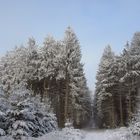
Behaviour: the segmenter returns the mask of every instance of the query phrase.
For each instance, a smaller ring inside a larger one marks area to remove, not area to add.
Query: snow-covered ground
[[[104,130],[88,130],[90,131],[85,131],[85,136],[84,140],[106,140],[106,131]]]
[[[140,140],[140,137],[138,137],[131,135],[131,134],[128,129],[129,128],[122,128],[110,130],[97,130],[93,129],[89,130],[81,130],[70,128],[65,128],[59,131],[57,131],[51,132],[41,137],[37,138],[24,138],[21,140]],[[0,137],[0,140],[15,140],[9,137]]]
[[[123,128],[108,130],[95,130],[85,131],[85,135],[86,134],[84,139],[82,140],[140,140],[140,137],[136,136],[135,136],[130,133],[128,128],[122,127]]]
[[[123,128],[111,130],[98,130],[94,129],[86,130],[82,130],[82,131],[77,129],[67,128],[63,128],[65,129],[61,129],[63,130],[61,131],[52,132],[38,139],[39,140],[138,140],[140,139],[132,138],[130,135],[127,128]]]
[[[85,136],[85,135],[84,131],[82,131],[78,129],[69,128],[65,128],[60,131],[57,131],[49,133],[47,135],[41,136],[43,137],[36,139],[39,140],[83,140]]]

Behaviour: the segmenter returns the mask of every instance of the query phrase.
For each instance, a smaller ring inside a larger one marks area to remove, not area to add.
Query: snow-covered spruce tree
[[[6,114],[6,119],[8,120],[7,129],[6,131],[7,135],[11,135],[14,139],[19,139],[23,136],[32,137],[36,137],[41,136],[46,133],[50,132],[57,129],[57,124],[55,115],[52,113],[50,107],[49,102],[44,104],[43,102],[40,102],[40,98],[39,96],[35,97],[32,96],[33,93],[25,88],[21,88],[17,90],[16,90],[11,94],[10,95],[8,99],[10,107],[7,109]]]
[[[37,47],[36,42],[34,38],[29,38],[27,48],[26,46],[27,50],[27,63],[26,61],[27,65],[27,69],[26,73],[28,79],[29,77],[31,81],[33,81],[38,80],[38,70],[40,66],[39,56]],[[29,83],[28,85],[30,86],[30,82],[28,81]],[[32,86],[33,83],[31,82],[32,83],[31,86],[32,88],[33,84]]]
[[[25,47],[21,46],[21,47],[16,48],[12,51],[9,52],[4,56],[0,59],[0,75],[1,87],[2,89],[7,95],[11,93],[16,88],[18,89],[22,84],[22,86],[25,85],[26,87],[27,83],[27,79],[26,75],[27,63],[26,64],[27,58],[27,49]]]
[[[29,38],[26,49],[27,49],[27,54],[26,69],[25,76],[26,74],[27,87],[28,89],[32,89],[34,91],[34,95],[35,95],[39,94],[41,97],[41,101],[43,97],[43,83],[42,85],[41,80],[39,76],[39,70],[41,66],[41,62],[42,60],[38,50],[38,47],[34,38]]]
[[[132,41],[130,45],[127,42],[126,48],[124,50],[122,55],[121,56],[121,67],[122,71],[121,73],[120,82],[123,86],[123,96],[125,96],[125,103],[124,105],[126,109],[124,110],[125,112],[124,116],[126,114],[127,114],[125,118],[127,118],[126,121],[130,121],[132,117],[134,112],[135,112],[136,101],[137,97],[137,93],[139,86],[138,87],[140,72],[140,62],[139,64],[140,56],[140,32],[139,34],[138,32],[134,34]]]
[[[50,99],[52,104],[51,104],[57,117],[59,127],[63,127],[64,125],[64,110],[63,108],[64,106],[63,101],[64,103],[62,88],[63,90],[63,81],[64,77],[62,63],[61,64],[63,55],[64,54],[62,50],[63,48],[62,43],[59,41],[55,41],[53,37],[52,36],[48,36],[45,40],[43,46],[39,51],[40,56],[41,60],[41,65],[39,69],[39,77],[41,85],[43,85],[43,94],[44,98],[48,98]]]
[[[65,81],[65,108],[64,113],[65,117],[65,121],[68,119],[73,120],[77,126],[79,122],[80,124],[80,119],[83,118],[85,119],[85,114],[87,110],[83,108],[84,104],[84,96],[88,94],[88,89],[86,85],[86,82],[85,77],[83,71],[83,66],[80,61],[81,61],[81,55],[80,46],[77,38],[75,34],[71,28],[69,26],[65,32],[64,42],[63,40],[64,45],[65,55],[63,59],[64,59],[64,64],[63,62],[64,67]]]
[[[0,81],[2,90],[6,93],[8,94],[9,91],[12,87],[14,79],[14,73],[15,75],[13,68],[12,70],[13,65],[13,61],[12,61],[14,58],[14,52],[10,52],[5,55],[7,56],[2,57],[0,61],[0,79],[1,79]],[[13,77],[12,76],[13,75]]]
[[[40,53],[41,63],[39,70],[39,77],[40,81],[42,81],[44,93],[45,95],[43,96],[49,97],[50,90],[53,89],[51,92],[54,92],[55,85],[53,85],[56,81],[56,76],[58,71],[57,69],[59,64],[58,60],[59,62],[59,56],[58,58],[59,51],[57,44],[57,43],[54,39],[53,37],[49,36],[45,39],[43,47],[40,49]]]
[[[96,118],[98,118],[98,122],[100,125],[100,127],[114,127],[115,120],[114,115],[115,117],[114,110],[114,106],[113,93],[109,90],[107,89],[110,87],[114,84],[112,80],[113,78],[111,74],[111,68],[115,60],[115,56],[113,52],[112,51],[110,46],[107,46],[104,50],[99,66],[99,67],[96,78],[97,82],[96,83],[95,102],[96,100],[96,111],[97,111],[95,115],[97,115]]]
[[[140,136],[140,109],[139,111],[140,105],[140,99],[139,101],[140,91],[139,93],[140,89],[139,85],[140,79],[140,32],[136,32],[133,37],[130,48],[131,62],[132,66],[131,67],[131,73],[133,74],[129,75],[131,74],[127,75],[132,78],[133,81],[129,81],[131,82],[132,91],[131,89],[131,104],[133,115],[132,121],[130,123],[130,131],[131,131],[133,135]]]
[[[131,62],[132,61],[132,57],[131,57],[129,48],[128,47],[124,49],[122,54],[120,58],[120,63],[121,61],[119,68],[120,66],[119,71],[119,78],[120,76],[119,83],[120,87],[119,88],[119,92],[120,100],[119,98],[120,108],[120,115],[121,125],[127,124],[126,123],[127,121],[131,119],[132,115],[132,105],[131,100],[132,102],[131,94],[133,89],[132,84],[134,76],[135,77],[132,69],[133,65]],[[125,121],[124,119],[125,117]],[[125,115],[126,114],[128,115]]]
[[[50,36],[47,37],[44,42],[44,46],[40,49],[41,59],[42,57],[41,65],[39,71],[39,78],[43,81],[44,89],[44,95],[48,97],[51,101],[55,112],[57,116],[59,125],[60,127],[64,127],[64,124],[65,120],[69,119],[75,122],[73,124],[77,124],[83,121],[84,119],[83,123],[89,117],[88,113],[90,106],[89,95],[85,77],[83,71],[83,66],[80,61],[81,59],[81,55],[79,43],[75,34],[70,27],[66,31],[64,40],[62,41],[56,41]],[[85,99],[84,101],[84,97],[86,97]],[[67,116],[69,113],[69,117]],[[69,105],[72,104],[72,106]],[[75,118],[75,120],[72,119]]]
[[[28,43],[27,47],[21,46],[22,47],[17,47],[11,51],[7,53],[4,57],[1,58],[0,65],[0,75],[2,84],[2,88],[5,92],[6,93],[11,92],[17,88],[17,89],[22,85],[23,87],[23,85],[29,88],[34,89],[32,88],[36,83],[37,80],[38,82],[38,69],[40,65],[40,63],[38,53],[37,46],[34,39],[32,38],[30,38],[28,42]],[[39,92],[39,90],[37,91],[36,89],[36,92]],[[34,82],[35,80],[35,84]]]

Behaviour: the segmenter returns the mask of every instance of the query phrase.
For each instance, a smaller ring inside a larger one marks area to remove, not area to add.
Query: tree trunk
[[[65,120],[65,124],[68,118],[68,105],[69,91],[69,87],[68,83],[69,85],[68,81],[68,77],[67,70],[66,71],[66,87],[65,100],[65,112],[64,110],[65,114],[64,112]]]
[[[129,117],[128,115],[129,118],[127,119],[131,120],[132,115],[131,117],[132,113],[131,104],[131,90],[129,88],[129,98],[128,109],[128,113]]]
[[[115,126],[115,113],[114,104],[114,100],[112,96],[111,105],[112,107],[111,108],[112,110],[111,111],[112,123],[112,128],[116,127]]]
[[[43,83],[43,88],[39,90],[41,90],[41,101],[45,101],[47,98],[47,91],[46,84],[46,80],[44,78],[42,85]],[[44,97],[44,95],[45,95],[45,96]]]
[[[46,79],[44,79],[43,88],[44,86],[44,92],[45,98],[48,98],[47,88],[46,85]]]
[[[119,104],[120,110],[120,126],[124,126],[123,118],[123,114],[122,101],[122,96],[120,92],[120,106]]]

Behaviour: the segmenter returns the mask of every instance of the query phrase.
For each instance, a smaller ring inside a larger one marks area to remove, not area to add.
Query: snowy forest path
[[[105,130],[85,130],[86,135],[85,136],[84,140],[106,140],[107,137],[105,132],[107,131]]]

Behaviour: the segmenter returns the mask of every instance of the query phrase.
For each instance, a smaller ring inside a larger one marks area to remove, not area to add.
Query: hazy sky
[[[52,34],[56,39],[62,39],[67,26],[71,26],[74,30],[77,35],[80,42],[83,56],[81,61],[86,65],[84,66],[86,75],[90,89],[94,90],[95,77],[98,64],[104,48],[108,44],[110,44],[116,53],[120,53],[127,40],[131,40],[133,33],[140,30],[140,0],[1,0],[0,3],[0,55],[3,55],[7,51],[11,49],[16,45],[24,44],[29,37],[33,36],[37,41],[40,45],[44,39],[48,34]]]

